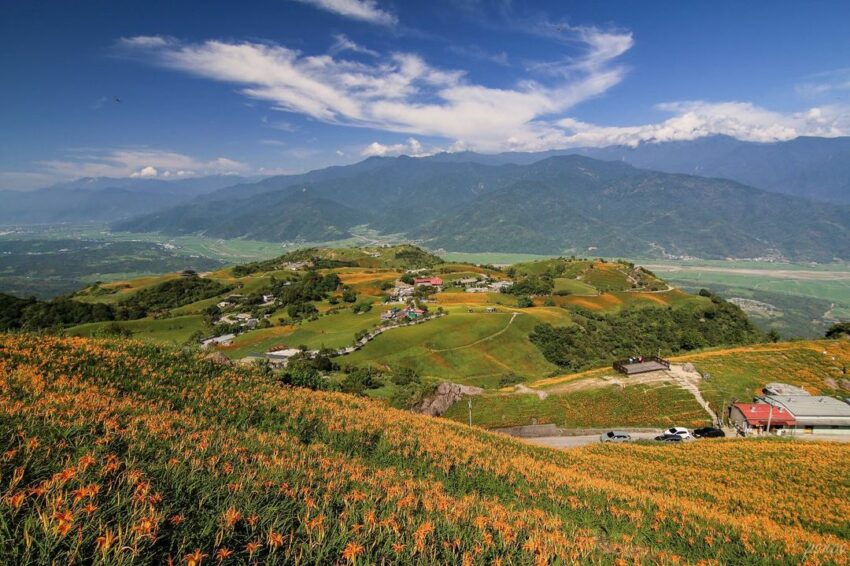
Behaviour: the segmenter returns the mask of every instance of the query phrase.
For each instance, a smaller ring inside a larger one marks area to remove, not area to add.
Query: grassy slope
[[[500,376],[513,373],[526,377],[539,377],[550,373],[557,368],[545,360],[537,348],[528,341],[528,334],[536,323],[534,319],[526,314],[521,314],[508,326],[511,316],[507,313],[477,313],[453,312],[449,316],[419,325],[386,333],[367,345],[360,351],[348,356],[345,361],[355,364],[369,363],[394,368],[403,366],[415,368],[420,374],[457,382],[489,387],[497,386]]]
[[[848,563],[850,555],[850,485],[843,470],[850,457],[850,446],[832,443],[737,441],[698,442],[685,446],[596,446],[564,453],[534,447],[445,420],[420,417],[345,395],[286,389],[249,370],[228,369],[178,353],[138,344],[27,336],[0,336],[0,534],[2,563],[92,562],[107,564],[187,562],[194,556],[212,564],[229,552],[227,563],[337,563],[484,563],[613,562],[695,563],[701,560],[740,564]],[[788,469],[794,469],[796,481],[788,482]]]
[[[627,386],[624,391],[615,385],[589,391],[558,392],[559,387],[586,379],[616,375],[609,367],[577,373],[545,378],[527,383],[530,387],[549,392],[549,397],[543,401],[534,395],[516,395],[503,392],[491,393],[474,399],[474,422],[488,428],[530,424],[534,421],[568,427],[613,427],[622,426],[649,427],[668,425],[693,426],[707,423],[708,416],[697,404],[692,396],[675,386]],[[830,341],[785,342],[704,351],[671,358],[674,363],[692,362],[701,373],[711,373],[711,380],[700,383],[700,391],[717,414],[733,400],[748,402],[768,383],[778,381],[804,387],[812,393],[846,397],[848,393],[830,385],[829,378],[836,382],[842,378],[842,366],[850,367],[850,340]],[[466,406],[451,407],[445,416],[463,422],[467,419]]]
[[[182,344],[196,332],[204,330],[205,326],[202,316],[189,315],[163,319],[143,319],[128,321],[123,321],[115,323],[122,327],[131,331],[134,339],[147,340],[158,343],[175,344]],[[111,322],[98,322],[71,327],[65,331],[67,335],[74,336],[91,337],[103,328],[112,324]]]

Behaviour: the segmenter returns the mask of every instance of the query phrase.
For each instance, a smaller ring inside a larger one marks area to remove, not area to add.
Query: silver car
[[[600,435],[600,442],[626,442],[631,441],[631,437],[628,433],[621,431],[610,431]]]

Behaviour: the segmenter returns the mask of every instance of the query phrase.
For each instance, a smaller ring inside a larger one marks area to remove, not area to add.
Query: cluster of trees
[[[825,336],[827,339],[831,339],[846,338],[850,337],[850,322],[842,322],[840,323],[835,323],[826,331]]]
[[[120,307],[129,313],[128,318],[141,318],[148,314],[171,309],[213,297],[231,290],[232,287],[211,279],[202,278],[193,272],[185,272],[182,276],[176,279],[169,280],[152,287],[140,290],[129,298],[119,303]]]
[[[547,360],[568,370],[577,371],[610,363],[618,359],[636,355],[668,354],[714,346],[746,344],[764,340],[765,336],[753,325],[739,308],[703,290],[702,295],[711,298],[711,305],[689,308],[644,308],[628,309],[616,314],[605,315],[586,311],[576,311],[573,317],[574,326],[557,327],[547,324],[538,324],[530,335],[530,340],[538,346]]]
[[[62,297],[49,301],[40,301],[32,297],[24,299],[0,293],[0,330],[41,330],[94,322],[124,320],[141,317],[136,312],[116,306],[99,303],[88,303],[76,301],[66,297]]]

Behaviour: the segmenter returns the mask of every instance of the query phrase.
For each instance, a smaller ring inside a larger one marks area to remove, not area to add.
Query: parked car
[[[631,437],[628,433],[620,431],[610,431],[600,435],[600,442],[624,442],[631,441]]]
[[[718,428],[710,427],[702,427],[704,428],[695,429],[693,432],[693,436],[696,438],[722,438],[726,436],[724,431]]]
[[[664,431],[663,430],[663,435],[675,435],[679,436],[684,440],[690,440],[694,438],[690,433],[687,428],[681,427],[672,427]]]
[[[666,433],[656,437],[655,438],[656,441],[671,442],[683,442],[683,436],[676,434],[666,434]]]

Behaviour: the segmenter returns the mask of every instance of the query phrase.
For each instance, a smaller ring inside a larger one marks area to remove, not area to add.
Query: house
[[[411,320],[415,320],[423,317],[426,313],[424,310],[416,308],[409,308],[404,311],[406,317]]]
[[[807,395],[786,396],[776,395],[768,395],[763,398],[765,402],[789,412],[794,416],[795,422],[794,432],[806,434],[850,434],[850,404],[835,398],[826,396]]]
[[[478,283],[479,279],[475,277],[470,277],[472,278],[465,278],[459,279],[455,281],[456,284],[462,286],[474,285]]]
[[[275,300],[275,295],[271,294],[263,294],[262,296],[262,300],[263,304],[270,304],[274,302]]]
[[[233,305],[234,304],[228,301],[220,301],[216,306],[220,309],[224,309],[229,307]]]
[[[495,292],[501,292],[509,288],[513,285],[513,281],[498,281],[490,284],[489,289]]]
[[[201,342],[201,347],[205,349],[216,346],[226,346],[231,345],[236,336],[232,334],[226,334],[219,336],[206,339]]]
[[[441,287],[443,284],[443,280],[438,277],[426,277],[422,278],[416,278],[414,281],[414,286],[417,287],[424,286]]]
[[[775,407],[768,403],[734,403],[730,411],[730,418],[744,435],[760,434],[769,428],[770,431],[792,429],[795,425],[795,416],[783,408]]]
[[[485,309],[487,313],[493,313],[497,312],[495,307],[486,307],[486,309]]]
[[[386,311],[381,314],[381,320],[393,320],[398,316],[402,309],[397,308],[393,308],[387,311]]]
[[[248,327],[246,328],[252,329],[256,328],[259,323],[259,319],[253,317],[248,319],[241,325],[244,327]]]
[[[235,315],[235,319],[238,321],[247,321],[251,319],[252,315],[249,313],[240,313]]]
[[[399,280],[397,280],[393,289],[390,296],[398,300],[402,299],[406,297],[412,297],[414,293],[414,286],[403,282]]]

